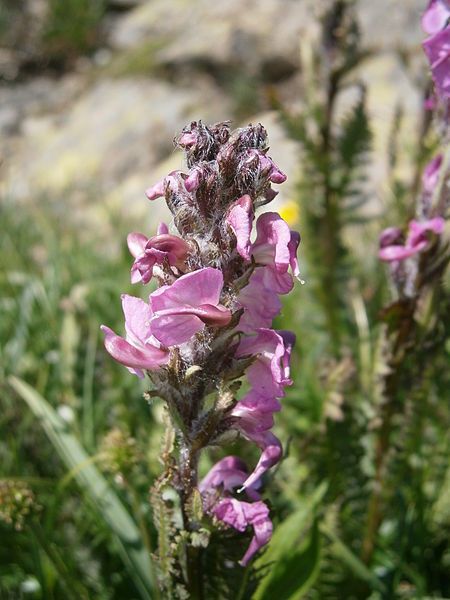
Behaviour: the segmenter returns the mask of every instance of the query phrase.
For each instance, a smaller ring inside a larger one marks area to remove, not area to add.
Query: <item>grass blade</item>
[[[151,599],[154,586],[154,575],[150,559],[142,542],[138,528],[130,515],[99,470],[89,461],[89,457],[74,435],[69,432],[66,425],[45,399],[30,386],[18,378],[11,376],[8,380],[13,389],[27,404],[41,424],[50,440],[67,468],[76,471],[75,478],[87,497],[91,500],[98,512],[114,535],[118,543],[122,557],[143,598],[147,600]],[[76,468],[81,464],[85,464],[81,470]]]

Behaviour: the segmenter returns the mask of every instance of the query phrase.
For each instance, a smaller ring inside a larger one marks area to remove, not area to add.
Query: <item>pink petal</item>
[[[177,178],[173,176],[180,175],[180,171],[176,170],[171,172],[165,177],[161,179],[155,184],[146,190],[145,193],[149,200],[154,200],[161,197],[165,197],[166,188],[178,182]]]
[[[145,247],[147,243],[148,239],[143,233],[134,232],[127,235],[127,244],[130,252],[132,256],[136,258],[144,253]]]
[[[187,305],[197,307],[205,304],[218,305],[223,285],[223,276],[220,270],[208,267],[184,275],[178,279],[170,286],[163,286],[150,295],[150,302],[154,312],[161,310]]]
[[[444,0],[431,0],[425,12],[422,17],[422,27],[425,32],[429,34],[435,34],[444,28],[448,19],[450,16],[450,9],[447,2]]]
[[[226,223],[229,225],[236,237],[237,243],[237,252],[246,260],[250,260],[250,249],[251,251],[250,236],[252,227],[253,215],[253,205],[250,196],[244,195],[233,203],[226,218]]]
[[[273,526],[268,514],[268,509],[267,511],[267,515],[262,514],[252,519],[252,523],[254,531],[254,535],[246,552],[243,558],[241,559],[240,564],[245,567],[257,551],[269,542],[272,536]]]
[[[232,498],[225,498],[214,508],[214,514],[217,518],[240,532],[244,532],[248,526],[252,526],[254,531],[254,536],[251,541],[250,545],[240,563],[244,567],[257,551],[270,540],[272,533],[272,524],[269,517],[269,509],[262,501],[258,501],[251,503],[245,502]]]
[[[418,250],[416,246],[416,248],[403,246],[399,245],[392,245],[380,249],[378,256],[379,256],[380,260],[387,262],[400,261],[404,260],[414,255]]]
[[[240,331],[251,333],[256,329],[261,328],[270,328],[273,318],[281,311],[281,303],[276,292],[265,286],[264,275],[265,268],[258,268],[252,275],[248,285],[241,290],[238,297],[238,304],[245,309],[244,314],[241,318],[238,327]]]
[[[244,532],[249,524],[243,509],[244,503],[233,498],[226,498],[221,500],[214,509],[214,514],[217,518],[241,532]]]
[[[193,192],[197,190],[201,183],[202,176],[202,172],[201,168],[194,167],[190,172],[184,182],[186,190],[189,192]]]
[[[280,459],[282,455],[282,448],[279,440],[271,431],[257,432],[246,426],[244,422],[240,425],[240,429],[247,438],[255,442],[263,451],[259,460],[254,470],[244,483],[242,489],[252,486],[262,477],[265,472],[276,464]]]
[[[199,485],[199,490],[201,493],[205,492],[211,488],[217,488],[222,487],[227,491],[232,491],[233,489],[242,485],[247,476],[247,469],[245,464],[242,460],[235,456],[227,456],[214,465],[207,474],[201,481]]]
[[[445,225],[445,220],[440,217],[435,217],[435,218],[420,222],[412,220],[409,225],[409,234],[405,245],[414,246],[418,243],[423,241],[423,237],[426,232],[431,232],[437,235],[441,234],[443,232]]]
[[[169,229],[167,225],[163,222],[161,222],[158,226],[157,231],[157,235],[167,234],[169,233]]]
[[[178,314],[174,315],[173,313],[163,314],[156,312],[153,317],[151,322],[152,332],[155,337],[163,344],[167,346],[179,345],[189,340],[195,334],[203,329],[205,325],[201,319],[191,313],[185,314]]]
[[[154,249],[169,255],[169,259],[171,258],[177,260],[184,260],[189,252],[189,245],[180,237],[166,233],[162,234],[159,234],[151,238],[147,241],[146,248],[149,249]]]
[[[121,337],[116,335],[110,328],[102,325],[101,328],[105,335],[104,345],[107,351],[115,360],[129,368],[137,370],[137,374],[141,376],[140,370],[154,370],[167,363],[169,359],[169,353],[166,351],[151,345],[147,345],[140,348],[135,347]]]
[[[262,273],[262,278],[265,288],[277,294],[286,294],[293,290],[294,283],[291,274],[287,272],[280,272],[271,266],[267,266],[260,269]]]
[[[150,322],[152,314],[149,304],[139,298],[123,294],[122,297],[122,306],[125,318],[125,327],[127,335],[127,340],[133,344],[145,344],[147,340],[151,337]]]
[[[247,373],[247,377],[253,389],[263,396],[272,396],[280,397],[284,396],[284,386],[293,384],[291,380],[285,376],[289,369],[289,361],[292,343],[286,349],[283,337],[277,332],[271,329],[259,329],[256,336],[245,338],[241,341],[237,351],[237,356],[257,354],[257,358],[249,367]]]
[[[256,261],[261,264],[273,266],[280,272],[286,272],[290,263],[290,252],[288,246],[291,241],[291,232],[286,222],[282,219],[278,213],[270,212],[260,215],[256,223],[257,233],[257,237],[253,246],[253,255]]]
[[[158,198],[163,197],[165,194],[165,177],[164,177],[155,184],[147,189],[145,192],[145,194],[149,200],[154,200]]]
[[[180,135],[177,140],[178,145],[182,147],[189,147],[195,144],[197,140],[198,135],[194,132],[185,132]]]

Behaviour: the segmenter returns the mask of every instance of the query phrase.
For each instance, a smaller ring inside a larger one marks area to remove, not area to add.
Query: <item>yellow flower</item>
[[[288,223],[288,225],[292,226],[297,224],[299,220],[300,212],[298,203],[294,200],[289,200],[280,207],[279,212],[280,216]]]

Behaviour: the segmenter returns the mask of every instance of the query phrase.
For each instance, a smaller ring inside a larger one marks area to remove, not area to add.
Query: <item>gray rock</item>
[[[151,171],[161,160],[172,152],[171,140],[187,121],[202,117],[212,121],[225,119],[229,113],[226,100],[216,91],[199,80],[194,88],[181,89],[157,80],[135,78],[131,79],[103,79],[95,83],[64,110],[53,116],[27,114],[22,123],[22,134],[3,159],[4,189],[18,200],[27,200],[44,195],[54,198],[64,198],[64,202],[81,206],[91,215],[103,206],[121,207],[132,213],[136,209],[137,214],[148,208],[145,199],[139,203],[145,189],[154,182],[155,174]],[[92,195],[96,196],[96,206],[92,206]],[[183,160],[178,155],[179,169]]]

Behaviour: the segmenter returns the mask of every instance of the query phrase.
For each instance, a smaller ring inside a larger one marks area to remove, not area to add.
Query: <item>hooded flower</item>
[[[153,335],[163,344],[169,346],[181,344],[188,340],[196,333],[202,330],[205,325],[220,327],[226,326],[231,321],[231,311],[219,303],[223,284],[223,274],[217,269],[207,267],[187,274],[180,277],[171,285],[164,285],[150,295],[150,303],[153,313],[151,324]]]
[[[105,335],[104,345],[107,351],[115,360],[124,365],[132,372],[142,378],[145,370],[155,370],[168,363],[169,355],[167,350],[163,349],[157,340],[153,336],[150,325],[152,314],[149,305],[142,300],[128,295],[122,295],[122,305],[125,318],[126,339],[117,335],[109,328],[102,324],[101,328]]]
[[[295,342],[295,335],[287,331],[277,331],[270,329],[259,329],[255,335],[242,338],[236,353],[237,357],[256,355],[256,359],[247,370],[247,377],[252,389],[262,395],[280,397],[284,396],[284,387],[292,384],[289,365],[292,348]]]
[[[246,488],[247,495],[252,501],[251,503],[233,498],[232,494],[235,488],[242,485],[247,477],[247,470],[245,464],[238,458],[234,456],[229,456],[216,463],[199,484],[199,490],[202,495],[205,510],[213,515],[219,520],[240,532],[244,532],[249,527],[253,527],[254,534],[249,547],[240,562],[242,566],[246,565],[256,552],[269,541],[272,533],[272,525],[269,515],[269,510],[265,503],[260,500],[260,496],[256,489],[260,483],[255,481],[254,485]]]
[[[212,490],[220,490],[224,493],[231,493],[242,485],[248,476],[247,468],[244,462],[236,456],[227,456],[214,465],[202,480],[199,485],[199,491],[203,494],[207,494]],[[260,495],[257,490],[259,482],[247,490],[247,495],[253,500],[260,500]]]
[[[177,186],[178,180],[178,176],[180,175],[180,171],[172,171],[166,176],[160,180],[155,184],[146,190],[145,194],[149,200],[154,200],[165,196],[166,190],[172,186]]]
[[[250,244],[250,239],[253,217],[253,213],[249,196],[245,195],[234,203],[226,219],[237,239],[237,248],[240,255],[248,261],[252,255],[259,265],[269,266],[279,273],[286,273],[290,265],[294,276],[298,276],[299,272],[297,256],[297,251],[300,240],[299,233],[290,230],[287,224],[278,213],[268,212],[261,215],[256,222],[257,237],[254,243]]]
[[[267,178],[271,183],[280,184],[286,181],[287,177],[264,152],[256,149],[249,149],[243,160],[242,165],[244,168],[249,164],[257,162],[261,176]]]
[[[149,282],[153,275],[153,270],[155,265],[163,265],[164,263],[183,269],[185,260],[189,251],[189,246],[182,238],[169,234],[165,225],[159,228],[157,235],[151,238],[147,238],[141,233],[134,232],[129,234],[127,238],[128,247],[135,260],[132,266],[131,273],[131,282],[136,283],[141,282],[145,284]]]
[[[379,257],[382,261],[390,262],[395,261],[402,261],[426,249],[429,245],[429,238],[428,234],[431,232],[437,235],[442,234],[445,223],[444,218],[437,217],[432,219],[420,222],[414,220],[410,222],[408,235],[403,246],[397,243],[391,244],[387,244],[380,248]],[[387,231],[392,230],[397,232],[396,228],[390,228],[381,233],[380,240],[384,241],[387,237]]]

